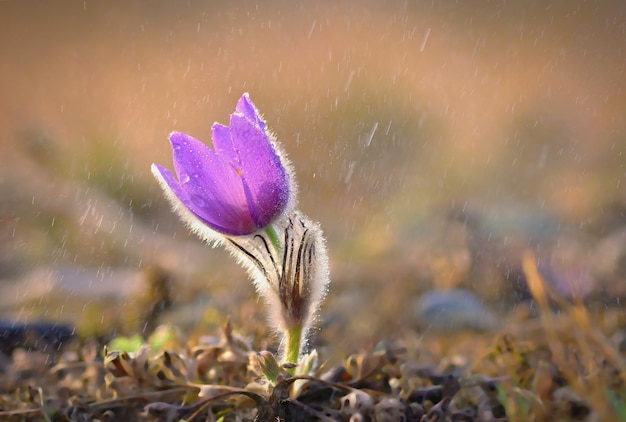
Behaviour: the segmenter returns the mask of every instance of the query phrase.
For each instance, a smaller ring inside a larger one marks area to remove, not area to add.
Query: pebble
[[[425,293],[415,301],[413,314],[416,321],[421,328],[426,330],[452,332],[466,330],[483,331],[491,331],[496,329],[499,325],[497,316],[471,291],[464,289],[452,289],[444,291],[433,290]]]

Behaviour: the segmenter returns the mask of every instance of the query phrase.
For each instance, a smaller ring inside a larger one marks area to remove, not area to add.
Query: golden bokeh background
[[[171,166],[167,134],[176,129],[209,142],[212,122],[226,122],[242,92],[249,92],[293,162],[299,183],[301,208],[325,227],[335,282],[328,306],[363,316],[371,314],[373,303],[390,312],[399,310],[388,276],[401,279],[393,289],[422,281],[411,265],[428,246],[418,247],[435,230],[445,230],[449,210],[470,207],[523,214],[548,213],[564,224],[583,229],[626,200],[626,7],[622,1],[529,1],[521,2],[389,1],[184,1],[69,1],[40,2],[0,0],[0,214],[2,278],[17,283],[35,268],[70,266],[99,269],[96,274],[120,267],[138,268],[155,263],[180,270],[181,287],[198,280],[229,279],[223,294],[247,297],[252,293],[236,263],[223,263],[224,253],[200,247],[169,210],[149,172],[152,161]],[[442,266],[455,269],[454,253]],[[363,286],[365,279],[380,281]]]

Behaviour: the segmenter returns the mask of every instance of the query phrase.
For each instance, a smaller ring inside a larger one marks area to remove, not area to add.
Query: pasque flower
[[[191,136],[176,132],[170,135],[176,177],[170,170],[153,163],[152,170],[174,208],[185,222],[205,240],[224,244],[248,270],[260,295],[264,298],[269,308],[269,322],[282,337],[282,349],[284,360],[297,363],[305,346],[313,322],[328,285],[328,266],[325,242],[320,227],[295,209],[296,188],[289,163],[281,153],[275,141],[248,95],[244,94],[239,101],[228,125],[213,124],[213,149]],[[269,380],[274,375],[267,373]]]
[[[272,138],[258,112],[248,95],[244,93],[230,118],[230,127],[215,123],[212,128],[214,149],[186,134],[175,132],[170,135],[176,179],[171,171],[157,164],[153,164],[152,170],[176,209],[192,228],[204,232],[187,213],[192,213],[202,224],[221,234],[238,236],[251,234],[267,226],[285,211],[293,195],[288,168],[283,163]],[[205,237],[214,238],[209,232]]]

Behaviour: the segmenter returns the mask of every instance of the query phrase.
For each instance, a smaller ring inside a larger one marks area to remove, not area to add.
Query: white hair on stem
[[[228,237],[225,245],[248,271],[260,296],[264,298],[269,310],[268,315],[268,322],[277,333],[282,334],[296,325],[302,327],[302,336],[300,340],[300,354],[304,353],[311,330],[316,320],[319,307],[327,292],[329,281],[328,261],[325,241],[320,226],[295,210],[274,224],[280,243],[280,248],[278,252],[265,232],[260,232],[252,236]]]

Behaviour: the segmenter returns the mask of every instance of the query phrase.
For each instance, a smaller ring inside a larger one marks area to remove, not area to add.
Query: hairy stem
[[[299,324],[292,326],[288,328],[286,333],[285,358],[285,362],[298,363],[300,352],[300,345],[302,333],[302,326]]]

